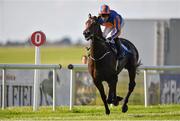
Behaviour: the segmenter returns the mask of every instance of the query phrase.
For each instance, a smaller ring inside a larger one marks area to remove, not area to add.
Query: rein
[[[99,61],[103,59],[106,55],[110,54],[110,51],[108,51],[101,56],[102,57],[96,58],[95,58],[90,55],[90,58],[95,61]],[[91,37],[95,37],[101,41],[106,42],[107,42],[107,40],[105,41],[102,37],[96,36],[92,34]]]
[[[91,39],[89,38],[94,39],[90,41],[94,42],[96,37],[98,39],[99,40],[95,42],[101,42],[102,43],[103,42],[104,43],[109,41],[104,38],[100,36],[96,35],[95,31],[92,31],[94,32],[90,34],[88,38]],[[95,58],[91,56],[91,53],[89,57],[89,58],[93,60],[94,61],[99,61],[103,59],[106,55],[110,54],[110,51],[107,51],[103,54],[101,54],[103,55],[98,58]],[[100,27],[99,26],[99,28],[100,28]]]
[[[90,55],[90,58],[95,61],[98,61],[102,59],[108,54],[111,53],[109,51],[105,53],[101,56],[101,57],[96,59],[94,58]]]

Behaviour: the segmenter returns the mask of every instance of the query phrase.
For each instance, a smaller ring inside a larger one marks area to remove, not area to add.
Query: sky
[[[45,33],[48,40],[53,41],[60,39],[64,37],[70,37],[74,41],[80,39],[84,39],[82,33],[84,29],[85,25],[84,24],[87,19],[88,13],[92,13],[93,15],[97,15],[99,10],[100,5],[104,4],[108,4],[111,8],[122,14],[125,19],[163,19],[176,18],[180,18],[180,0],[0,0],[0,41],[4,43],[8,40],[15,41],[19,40],[20,41],[24,41],[28,39],[34,31],[38,31],[40,30]]]

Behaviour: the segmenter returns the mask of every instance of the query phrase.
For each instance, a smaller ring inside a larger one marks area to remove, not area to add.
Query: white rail
[[[56,78],[55,71],[57,69],[61,69],[62,66],[59,64],[60,65],[56,64],[58,65],[50,64],[41,64],[37,65],[31,64],[0,64],[0,69],[2,69],[2,109],[6,108],[5,107],[5,89],[6,75],[5,77],[6,73],[6,70],[9,69],[53,69],[53,112],[55,109],[55,84],[56,80],[55,76]],[[38,104],[36,103],[37,101],[37,86],[35,82],[39,81],[35,79],[37,78],[34,78],[34,96],[33,109],[35,112],[38,108]]]
[[[146,108],[148,104],[146,103],[148,103],[147,100],[148,99],[147,92],[147,71],[151,70],[162,71],[173,71],[171,70],[176,71],[180,70],[180,66],[178,65],[169,65],[167,66],[140,66],[139,69],[144,70],[144,104]]]
[[[180,70],[180,66],[178,65],[167,65],[165,66],[140,66],[139,69],[144,70],[159,70],[157,71],[163,70],[165,71],[172,70],[170,71],[174,70],[175,71]]]
[[[42,64],[38,65],[30,64],[0,64],[0,68],[3,69],[60,69],[61,67],[60,63],[59,65],[49,64]]]
[[[139,69],[143,71],[144,71],[144,104],[146,108],[147,106],[147,71],[152,70],[162,71],[162,70],[166,71],[170,71],[171,70],[176,71],[180,70],[180,66],[178,65],[170,65],[166,66],[141,66],[137,68]],[[71,71],[71,76],[70,85],[73,85],[74,80],[72,79],[74,78],[73,75],[73,70],[87,70],[87,68],[88,66],[84,64],[69,64],[68,66],[68,70],[69,68]],[[73,103],[73,99],[72,94],[73,96],[73,88],[74,87],[70,86],[70,110],[72,109]]]

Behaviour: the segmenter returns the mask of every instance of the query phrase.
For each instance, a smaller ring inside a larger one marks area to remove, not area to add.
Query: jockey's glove
[[[107,40],[107,42],[112,43],[114,43],[114,39],[113,41],[112,37],[108,37]]]

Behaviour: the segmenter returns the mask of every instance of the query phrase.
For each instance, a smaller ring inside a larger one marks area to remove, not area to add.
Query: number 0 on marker
[[[46,39],[46,38],[45,34],[41,31],[37,31],[33,33],[31,37],[31,41],[33,45],[38,46],[40,46],[45,43]]]

